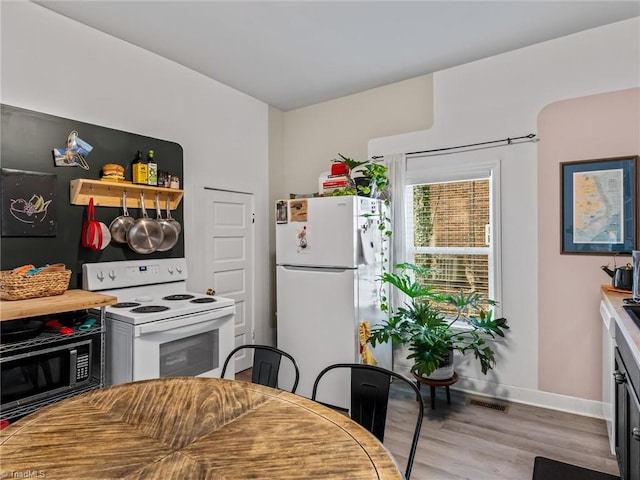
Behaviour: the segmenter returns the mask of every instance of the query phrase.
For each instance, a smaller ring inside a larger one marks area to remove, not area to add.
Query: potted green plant
[[[371,161],[356,161],[339,153],[339,159],[333,159],[334,162],[341,163],[347,167],[347,176],[349,180],[348,186],[343,188],[333,190],[330,196],[359,195],[383,200],[385,208],[381,209],[378,213],[371,213],[364,215],[367,217],[379,216],[378,229],[382,236],[384,245],[388,241],[392,234],[391,223],[388,212],[390,204],[388,193],[389,181],[387,174],[388,168],[383,164]],[[387,249],[385,246],[381,251],[383,265],[387,265]]]
[[[356,161],[339,153],[339,159],[334,159],[335,162],[342,163],[348,168],[349,185],[342,189],[337,189],[332,192],[332,196],[345,195],[360,195],[386,199],[389,182],[387,175],[388,168],[384,165],[380,163],[369,161]]]
[[[430,378],[449,378],[453,375],[452,358],[454,350],[464,354],[472,352],[480,364],[483,375],[495,366],[495,358],[493,350],[484,337],[504,336],[504,330],[510,329],[505,318],[494,318],[492,307],[497,303],[476,292],[449,294],[438,293],[435,286],[421,282],[420,278],[427,278],[432,271],[409,263],[395,265],[395,272],[384,272],[381,278],[382,282],[395,288],[404,294],[409,299],[405,304],[394,309],[390,307],[386,297],[383,297],[382,309],[388,313],[388,318],[372,330],[370,341],[372,345],[389,341],[406,346],[411,353],[406,357],[413,362],[411,370],[415,375]],[[451,364],[449,377],[435,377],[431,375],[448,360]],[[455,322],[462,322],[466,327],[462,330],[454,327]]]

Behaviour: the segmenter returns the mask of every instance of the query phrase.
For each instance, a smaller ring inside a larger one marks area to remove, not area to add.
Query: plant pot
[[[375,186],[370,185],[370,179],[363,176],[352,178],[357,188],[358,186],[365,187],[370,187],[370,194],[365,194],[359,191],[358,192],[358,196],[370,197],[371,198],[376,198],[376,191]]]
[[[453,360],[454,356],[454,352],[452,348],[449,353],[445,359],[441,362],[440,366],[429,375],[424,377],[431,380],[444,380],[452,378],[454,374],[454,364]]]

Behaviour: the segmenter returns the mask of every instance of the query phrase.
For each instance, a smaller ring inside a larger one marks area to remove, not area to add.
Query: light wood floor
[[[422,388],[425,402],[425,415],[411,477],[412,480],[531,480],[535,456],[542,456],[612,474],[619,475],[615,457],[610,454],[605,423],[601,420],[514,403],[509,403],[506,413],[482,406],[467,403],[472,396],[451,390],[452,404],[447,406],[444,388],[437,388],[436,410],[431,410],[428,389]],[[385,444],[403,467],[411,438],[409,429],[414,426],[408,419],[410,409],[415,402],[408,389],[404,392],[399,388],[394,394],[388,415],[385,437]]]
[[[425,415],[411,477],[414,480],[531,480],[534,458],[542,456],[612,474],[619,475],[615,457],[610,454],[605,423],[601,420],[515,403],[508,403],[506,412],[467,403],[470,398],[486,399],[451,390],[452,404],[447,406],[444,388],[437,388],[436,410],[431,410],[428,389],[423,388]],[[403,472],[415,422],[415,400],[407,387],[393,385],[384,443],[397,460]],[[236,379],[250,381],[250,369],[237,375]]]

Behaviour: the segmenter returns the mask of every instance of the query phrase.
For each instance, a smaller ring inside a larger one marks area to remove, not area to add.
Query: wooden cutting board
[[[626,290],[614,288],[613,286],[606,286],[604,287],[607,291],[614,292],[623,293],[627,293],[631,294],[633,292],[630,290]]]

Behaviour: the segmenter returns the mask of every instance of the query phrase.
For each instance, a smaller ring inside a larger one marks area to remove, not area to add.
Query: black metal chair
[[[397,379],[408,384],[414,392],[419,405],[417,417],[404,477],[408,480],[411,472],[424,414],[424,404],[419,390],[415,383],[401,374],[376,366],[361,364],[333,364],[321,371],[315,379],[312,392],[312,399],[316,400],[318,386],[323,376],[330,371],[336,369],[349,369],[351,373],[351,388],[350,417],[373,434],[383,443],[384,437],[390,386],[393,379]]]
[[[252,370],[252,383],[268,386],[274,388],[279,388],[278,383],[278,375],[282,358],[283,356],[290,360],[293,366],[295,373],[295,377],[293,385],[290,391],[294,394],[297,387],[299,379],[299,370],[295,359],[288,353],[271,346],[265,345],[256,345],[249,344],[239,346],[232,350],[225,360],[220,377],[224,378],[229,361],[238,351],[245,349],[249,349],[254,351]]]

